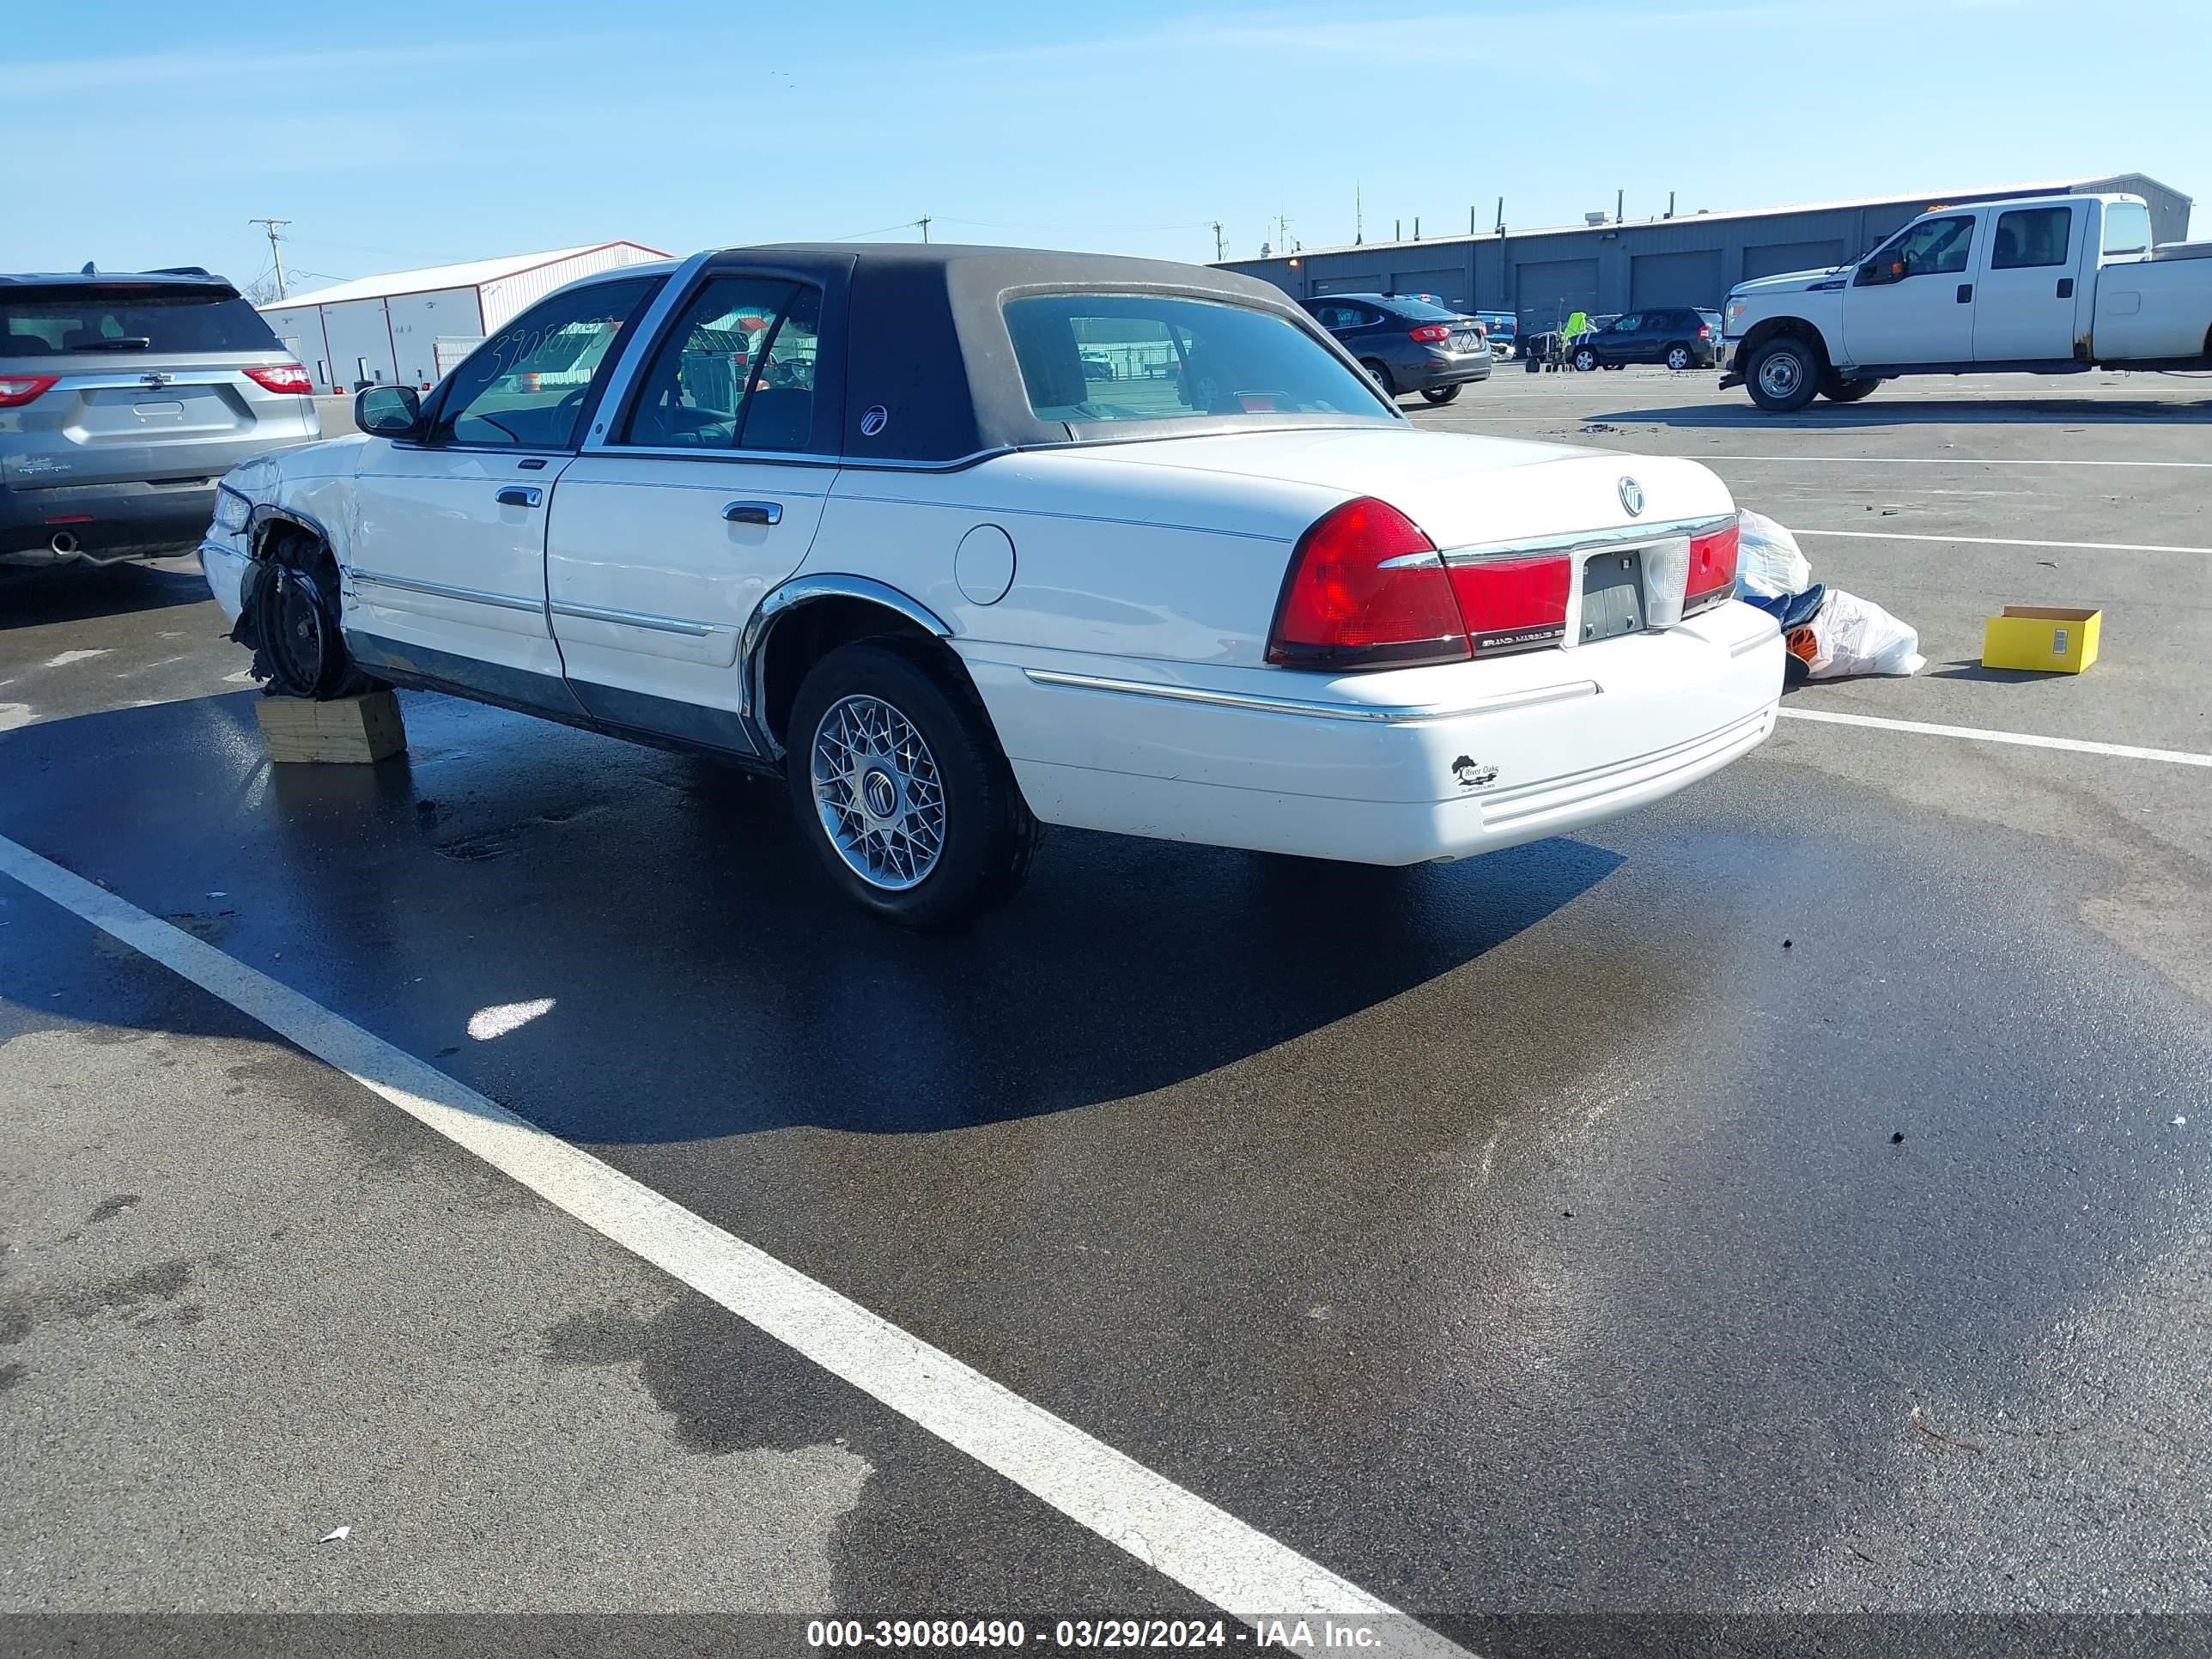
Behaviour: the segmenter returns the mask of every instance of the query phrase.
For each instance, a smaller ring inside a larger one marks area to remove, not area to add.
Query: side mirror
[[[363,433],[402,441],[420,439],[427,430],[416,391],[408,385],[372,386],[356,394],[354,410],[356,425]]]

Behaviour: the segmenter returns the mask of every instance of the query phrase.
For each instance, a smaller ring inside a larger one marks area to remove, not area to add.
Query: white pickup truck
[[[2103,368],[2212,368],[2212,241],[2152,246],[2148,208],[2136,196],[2066,194],[1929,210],[1853,265],[1767,277],[1735,286],[1724,305],[1722,387],[1743,384],[1762,410],[1795,412],[1820,394],[1841,403],[1864,398],[1882,380],[1905,374],[2011,372],[2058,374]]]

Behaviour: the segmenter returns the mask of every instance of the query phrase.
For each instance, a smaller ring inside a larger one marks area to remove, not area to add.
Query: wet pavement
[[[1496,1613],[2212,1611],[2212,1428],[2201,1406],[2212,1066],[2212,769],[1792,720],[1748,760],[1647,813],[1469,863],[1389,873],[1060,831],[1017,902],[959,936],[910,937],[845,913],[818,884],[776,789],[699,763],[431,696],[404,696],[411,753],[374,769],[270,767],[213,611],[164,573],[107,572],[90,596],[61,571],[0,589],[0,807],[1,834],[339,1012],[1449,1634]],[[250,1022],[0,877],[0,1089],[32,1130],[8,1198],[9,1461],[33,1477],[6,1512],[0,1605],[709,1607],[1186,1612],[1189,1595],[528,1197]],[[2209,459],[2187,382],[2003,408],[2006,382],[1885,389],[1842,418],[1766,424],[1702,376],[1500,376],[1423,422],[1716,458],[1741,501],[1799,527],[2212,549],[2212,471],[1980,465],[1990,459]],[[1920,624],[1929,676],[1808,689],[1790,707],[2208,752],[2206,555],[1808,538],[1814,572]],[[340,1578],[286,1576],[316,1516],[289,1510],[361,1443],[384,1445],[404,1549]],[[2106,661],[2078,681],[1982,673],[1979,617],[2022,601],[2104,603]],[[210,1519],[192,1541],[158,1546],[116,1518],[125,1479],[190,1498]],[[536,1540],[518,1564],[449,1531],[470,1492]],[[275,1361],[287,1344],[359,1357],[379,1407]],[[641,1571],[740,1514],[760,1542],[700,1571]],[[190,1449],[197,1411],[261,1422],[223,1461]],[[202,1371],[197,1405],[130,1406],[170,1363]],[[501,1461],[441,1425],[471,1401],[497,1408]],[[173,1572],[177,1550],[249,1563],[191,1593]],[[111,1303],[107,1288],[182,1263],[184,1284]],[[346,1243],[269,1249],[278,1228]]]

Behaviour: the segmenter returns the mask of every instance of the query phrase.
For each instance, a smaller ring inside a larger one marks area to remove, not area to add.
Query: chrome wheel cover
[[[846,866],[872,887],[892,891],[912,889],[929,876],[942,853],[946,819],[944,790],[933,755],[917,728],[895,707],[873,696],[856,695],[842,698],[823,713],[811,744],[811,770],[814,799],[823,830]]]
[[[1778,352],[1766,359],[1759,369],[1760,388],[1772,397],[1785,398],[1793,394],[1800,385],[1801,369],[1798,359],[1790,353]]]

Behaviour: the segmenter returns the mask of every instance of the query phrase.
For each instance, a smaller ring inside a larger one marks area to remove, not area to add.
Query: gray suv
[[[0,275],[0,565],[100,562],[186,553],[197,545],[212,515],[217,480],[238,463],[272,449],[315,440],[321,433],[308,375],[232,284],[197,267],[110,275],[87,270],[75,275]]]

